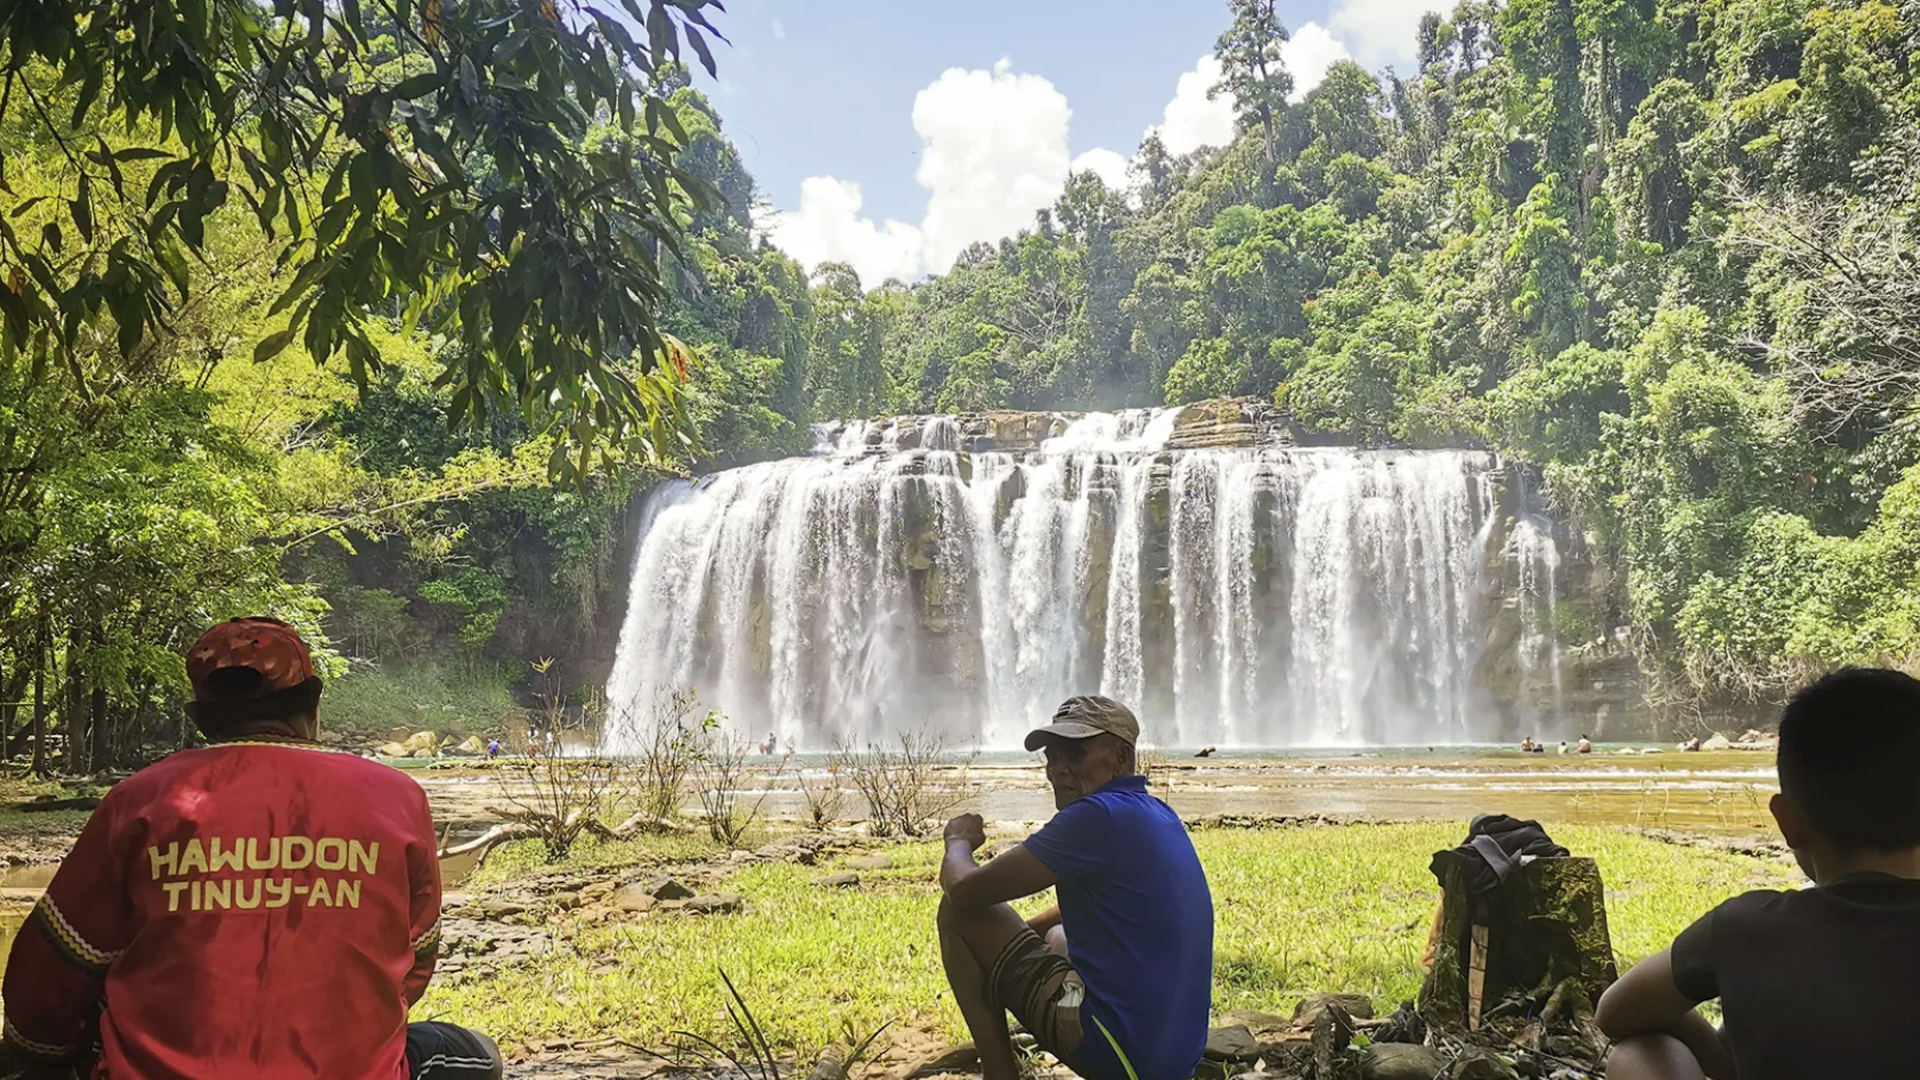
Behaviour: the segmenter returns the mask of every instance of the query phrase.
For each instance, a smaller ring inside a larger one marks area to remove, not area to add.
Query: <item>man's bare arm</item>
[[[1595,1022],[1614,1043],[1639,1034],[1665,1034],[1682,1041],[1695,1056],[1706,1075],[1715,1080],[1735,1080],[1734,1063],[1714,1025],[1695,1010],[1696,1003],[1681,992],[1675,981],[1670,951],[1662,950],[1633,967],[1604,993],[1596,1009]]]
[[[940,876],[941,885],[950,903],[967,908],[986,907],[1038,893],[1054,885],[1056,881],[1055,873],[1023,846],[1015,847],[983,865],[976,862],[973,854],[984,842],[983,826],[978,815],[964,814],[950,821],[945,834],[945,851]]]
[[[1053,927],[1061,924],[1063,920],[1060,908],[1055,904],[1027,919],[1028,925],[1038,933],[1044,934]]]

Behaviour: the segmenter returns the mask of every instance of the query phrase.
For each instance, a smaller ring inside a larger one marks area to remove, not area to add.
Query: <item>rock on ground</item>
[[[607,901],[609,905],[621,911],[631,913],[645,912],[655,907],[658,901],[646,885],[638,884],[629,884],[616,890]]]
[[[692,912],[704,914],[735,913],[743,910],[744,900],[740,895],[729,893],[712,893],[695,896],[683,901],[674,902]]]
[[[1444,1059],[1435,1051],[1420,1045],[1392,1043],[1376,1043],[1365,1052],[1361,1060],[1361,1080],[1434,1080],[1445,1065]]]
[[[1204,1054],[1206,1058],[1217,1061],[1250,1061],[1259,1056],[1260,1043],[1246,1026],[1236,1025],[1212,1030],[1206,1043]]]
[[[690,899],[695,895],[694,891],[671,877],[663,877],[652,880],[647,887],[647,891],[655,900],[666,901]]]
[[[442,924],[442,954],[437,966],[437,973],[458,979],[461,975],[481,973],[523,962],[547,952],[552,946],[552,939],[546,931],[538,928],[449,917]]]
[[[1457,1056],[1445,1074],[1447,1080],[1517,1080],[1518,1074],[1498,1056],[1490,1051],[1478,1048],[1467,1048]]]
[[[1255,1010],[1230,1010],[1220,1017],[1225,1023],[1242,1025],[1257,1034],[1287,1030],[1293,1028],[1293,1021],[1287,1016]]]
[[[1367,995],[1348,993],[1327,993],[1314,995],[1302,1000],[1294,1009],[1293,1024],[1303,1028],[1312,1028],[1329,1005],[1338,1005],[1350,1018],[1371,1019],[1374,1014],[1372,1001]]]
[[[849,865],[857,870],[876,871],[890,869],[895,865],[891,857],[883,853],[876,853],[859,857],[849,861]]]

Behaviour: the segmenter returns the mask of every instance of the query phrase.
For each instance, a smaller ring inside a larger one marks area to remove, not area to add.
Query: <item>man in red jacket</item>
[[[189,710],[212,746],[179,752],[117,784],[97,808],[16,940],[4,975],[4,1045],[20,1055],[62,1071],[91,1057],[94,1080],[406,1080],[499,1080],[503,1064],[490,1039],[450,1024],[407,1023],[408,1009],[424,992],[436,963],[441,897],[435,837],[424,792],[399,770],[315,744],[319,687],[307,646],[292,628],[276,620],[251,617],[209,629],[185,658],[195,698]]]

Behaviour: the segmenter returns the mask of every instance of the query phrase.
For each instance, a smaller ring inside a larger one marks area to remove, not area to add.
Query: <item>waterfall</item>
[[[921,417],[820,426],[813,453],[663,486],[646,496],[630,601],[607,694],[614,708],[644,710],[658,688],[692,686],[742,732],[818,750],[931,726],[955,742],[1008,748],[1068,694],[1100,690],[1136,708],[1151,742],[1176,746],[1403,745],[1504,739],[1512,732],[1492,694],[1475,680],[1489,640],[1488,576],[1504,563],[1487,555],[1524,547],[1525,587],[1546,590],[1514,647],[1522,667],[1558,646],[1536,624],[1539,609],[1552,613],[1556,558],[1527,519],[1494,540],[1499,463],[1489,454],[1464,451],[1374,451],[1265,445],[1169,450],[1178,410],[1141,410],[1046,418],[1026,442],[988,437],[977,418]]]
[[[1536,671],[1544,658],[1552,688],[1553,718],[1557,723],[1564,715],[1564,695],[1558,620],[1558,582],[1561,556],[1549,526],[1528,517],[1515,522],[1512,533],[1513,558],[1518,576],[1523,634],[1519,646],[1518,658],[1523,670]]]

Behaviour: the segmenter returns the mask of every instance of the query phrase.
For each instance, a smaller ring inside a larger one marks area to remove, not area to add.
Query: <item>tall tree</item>
[[[505,411],[568,433],[578,453],[554,457],[556,472],[578,471],[621,450],[645,459],[685,434],[671,380],[657,378],[676,348],[658,330],[661,253],[679,246],[678,203],[702,188],[673,163],[685,139],[652,74],[689,46],[711,72],[709,0],[650,0],[639,38],[618,10],[591,0],[468,0],[460,4],[407,0],[209,0],[177,6],[56,0],[0,6],[0,113],[23,115],[66,164],[32,232],[0,221],[0,350],[58,364],[89,347],[83,332],[109,317],[120,354],[132,354],[188,300],[189,262],[207,246],[207,217],[237,195],[272,236],[283,236],[283,288],[273,307],[287,322],[256,345],[263,360],[297,339],[320,361],[343,354],[358,378],[381,366],[368,319],[403,311],[467,345],[444,370],[455,420]],[[603,118],[617,125],[617,139],[587,138]]]
[[[1270,166],[1276,162],[1275,116],[1283,109],[1294,84],[1283,57],[1282,47],[1290,38],[1278,15],[1275,0],[1228,0],[1235,21],[1216,41],[1215,54],[1222,68],[1223,78],[1208,91],[1210,100],[1228,92],[1234,97],[1236,113],[1243,127],[1249,128],[1257,121],[1264,133],[1266,158]]]

